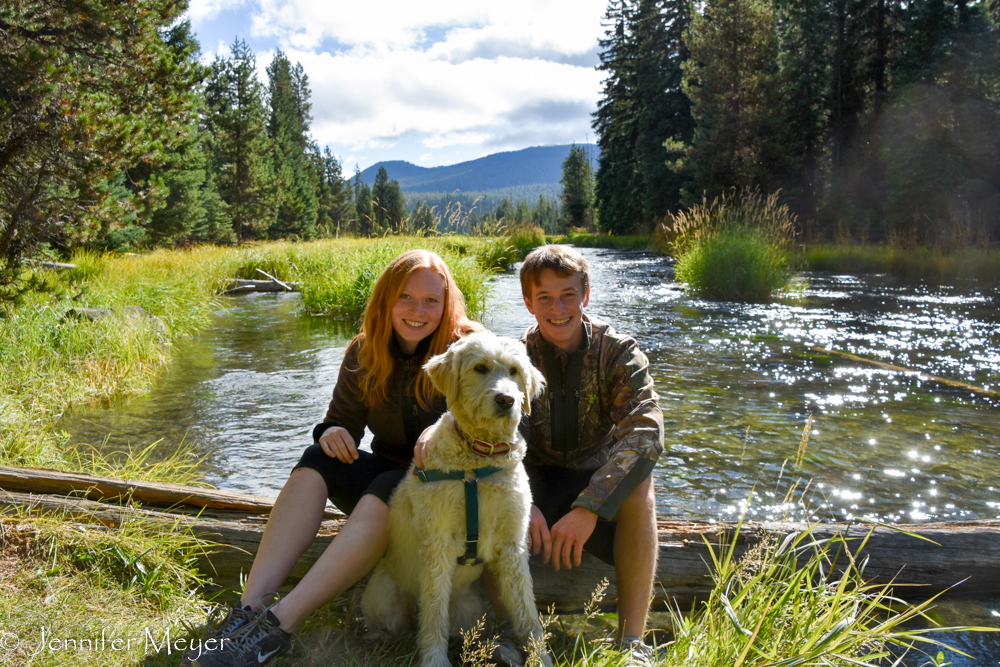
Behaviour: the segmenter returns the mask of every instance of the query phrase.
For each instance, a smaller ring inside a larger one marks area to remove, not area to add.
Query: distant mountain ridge
[[[541,185],[558,185],[562,175],[562,163],[569,154],[572,145],[533,147],[515,151],[497,153],[453,165],[426,168],[401,160],[380,162],[362,171],[361,179],[370,185],[374,183],[379,167],[385,167],[390,180],[394,179],[398,181],[403,192],[439,192],[448,193],[458,190],[462,192],[485,192],[522,186]],[[594,144],[579,144],[588,154],[593,167],[596,171],[600,153],[598,146]]]

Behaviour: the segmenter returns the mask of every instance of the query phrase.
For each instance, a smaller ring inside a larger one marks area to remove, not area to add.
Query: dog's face
[[[431,358],[424,367],[434,384],[446,397],[449,409],[461,425],[479,432],[499,432],[512,430],[520,420],[522,412],[530,414],[530,402],[541,393],[545,383],[544,376],[532,365],[524,347],[519,341],[480,331],[454,342],[446,352]]]

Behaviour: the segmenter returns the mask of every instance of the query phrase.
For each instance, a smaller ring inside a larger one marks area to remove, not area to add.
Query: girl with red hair
[[[421,368],[427,359],[443,352],[455,340],[481,328],[466,317],[464,300],[443,260],[433,252],[413,249],[398,256],[382,273],[372,291],[360,331],[347,348],[326,418],[313,431],[315,444],[307,448],[275,502],[238,608],[232,608],[215,632],[216,643],[203,642],[198,655],[189,654],[188,660],[199,667],[261,665],[289,649],[289,635],[313,610],[339,595],[371,571],[387,548],[389,497],[410,464],[416,439],[447,409],[442,398]],[[281,600],[274,594],[318,533],[327,497],[349,517],[334,540],[298,584]],[[374,435],[370,453],[357,448],[366,426]]]

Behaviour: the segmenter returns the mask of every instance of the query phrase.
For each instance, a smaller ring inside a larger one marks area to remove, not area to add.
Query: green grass
[[[629,250],[645,250],[652,249],[653,245],[651,237],[639,235],[616,236],[599,234],[592,234],[572,231],[566,235],[548,237],[549,242],[570,244],[577,247]]]
[[[795,254],[793,261],[796,266],[806,270],[842,273],[882,273],[894,275],[906,279],[975,279],[991,284],[1000,284],[1000,251],[988,248],[966,247],[947,252],[941,249],[925,247],[905,248],[889,245],[882,246],[864,245],[809,245],[798,250]]]
[[[743,302],[761,302],[769,300],[775,292],[787,288],[790,283],[787,254],[784,249],[773,243],[756,230],[748,229],[726,229],[712,236],[699,240],[688,246],[678,259],[675,268],[676,279],[684,283],[691,292],[707,299]]]
[[[864,541],[849,542],[841,536],[828,540],[817,540],[809,530],[790,533],[781,544],[769,537],[760,541],[739,560],[734,557],[735,539],[712,554],[715,586],[707,601],[696,606],[690,616],[674,612],[674,640],[668,647],[661,664],[713,667],[717,665],[749,666],[836,665],[882,664],[892,647],[903,649],[915,643],[934,644],[923,637],[924,632],[902,630],[900,625],[921,615],[932,602],[910,607],[893,597],[891,587],[868,584],[864,574],[864,562],[858,563],[851,554],[863,547]]]
[[[201,624],[208,605],[193,593],[201,581],[192,564],[201,547],[195,540],[169,526],[141,522],[124,509],[122,522],[111,529],[105,526],[71,521],[59,515],[28,516],[8,513],[0,516],[0,580],[5,595],[0,596],[0,641],[4,641],[0,664],[47,666],[71,665],[112,667],[142,665],[153,667],[178,664],[178,653],[154,655],[147,635],[160,647],[167,632],[175,640],[193,636],[188,628]]]

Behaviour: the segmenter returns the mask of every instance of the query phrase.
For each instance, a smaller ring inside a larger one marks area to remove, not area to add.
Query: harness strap
[[[475,476],[474,480],[464,482],[466,508],[466,552],[458,558],[458,564],[474,566],[483,562],[478,556],[478,542],[479,536],[478,523],[478,480],[501,470],[502,468],[491,466],[471,470]],[[433,469],[425,470],[415,467],[414,474],[423,482],[430,482],[450,480],[465,480],[465,470],[445,471]]]

